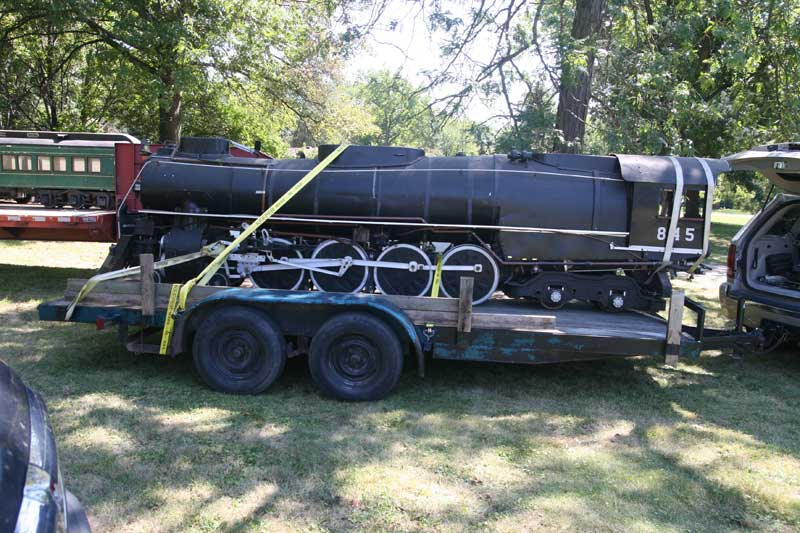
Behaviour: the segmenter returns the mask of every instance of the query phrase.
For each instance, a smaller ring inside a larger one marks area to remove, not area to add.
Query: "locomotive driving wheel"
[[[469,266],[474,268],[467,270],[443,270],[441,278],[441,288],[446,297],[458,297],[460,289],[460,277],[470,277],[474,278],[473,293],[473,304],[477,305],[489,299],[497,289],[500,277],[499,268],[490,254],[483,248],[473,245],[460,245],[452,248],[444,255],[442,263],[443,267],[450,266]]]
[[[261,288],[284,290],[296,290],[301,287],[305,278],[305,273],[302,268],[289,268],[278,270],[261,271],[255,270],[251,272],[249,278],[254,285]],[[294,258],[302,258],[301,251],[291,248],[291,242],[285,239],[277,238],[272,238],[269,243],[277,246],[271,248],[272,257],[284,260]],[[280,263],[268,262],[267,264],[275,265]]]
[[[356,293],[362,290],[368,281],[369,269],[365,266],[350,265],[340,277],[339,274],[341,265],[320,268],[331,274],[323,273],[319,271],[311,271],[311,278],[316,288],[321,291],[330,292]],[[318,245],[312,253],[312,259],[342,259],[346,261],[367,260],[367,255],[361,247],[348,241],[328,240]]]
[[[379,292],[390,295],[424,296],[429,290],[433,280],[433,273],[430,268],[423,269],[431,266],[431,262],[427,254],[418,247],[408,244],[401,243],[387,247],[379,256],[377,261],[382,262],[403,263],[409,266],[405,268],[375,267],[374,272],[375,285]]]

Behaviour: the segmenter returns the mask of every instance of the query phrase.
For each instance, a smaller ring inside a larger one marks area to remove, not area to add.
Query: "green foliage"
[[[798,92],[800,61],[796,46],[800,33],[800,14],[792,0],[744,0],[735,4],[727,0],[707,0],[675,3],[643,1],[632,4],[613,3],[608,55],[601,63],[602,76],[594,90],[598,102],[593,119],[598,135],[595,149],[652,153],[675,153],[689,155],[720,156],[770,141],[791,139],[800,126],[800,96]]]
[[[358,143],[370,145],[403,145],[425,148],[429,155],[454,155],[458,153],[476,154],[480,149],[475,137],[475,130],[472,122],[457,116],[439,117],[433,108],[430,97],[424,89],[414,86],[399,73],[382,70],[368,74],[364,80],[355,86],[355,96],[372,118],[374,125],[372,130],[355,138]]]
[[[530,149],[541,152],[549,151],[556,142],[558,137],[557,133],[553,126],[555,122],[555,111],[551,98],[541,82],[535,85],[535,89],[527,94],[520,114],[513,117],[511,123],[501,131],[496,140],[496,151],[505,153],[513,149]]]
[[[2,127],[48,129],[65,128],[85,130],[121,128],[152,139],[177,139],[185,126],[185,133],[212,132],[231,135],[246,141],[259,136],[267,148],[280,152],[286,148],[286,137],[298,120],[322,122],[327,90],[338,64],[334,59],[348,52],[353,37],[342,38],[334,29],[333,14],[344,15],[357,2],[317,0],[298,2],[195,0],[176,2],[125,0],[24,0],[0,12],[0,123]]]
[[[754,172],[744,171],[724,174],[719,178],[714,200],[715,208],[737,209],[750,213],[754,213],[762,207],[767,197],[770,187],[769,181],[763,176]]]
[[[358,141],[365,144],[395,145],[400,144],[418,144],[429,124],[427,103],[420,95],[420,91],[403,78],[399,72],[394,73],[384,70],[368,74],[365,81],[359,84],[356,89],[357,98],[365,105],[372,116],[377,129],[374,133],[361,136]]]
[[[475,136],[474,124],[468,120],[459,118],[455,118],[446,122],[443,126],[436,128],[431,128],[427,137],[422,145],[426,148],[428,155],[453,156],[460,153],[466,155],[476,155],[480,153],[480,148]]]
[[[358,88],[348,84],[336,78],[327,82],[325,88],[320,95],[324,102],[320,113],[305,119],[298,118],[296,126],[291,138],[291,146],[306,146],[318,144],[346,142],[355,143],[365,138],[370,138],[380,133],[378,127],[374,124],[371,110],[364,106],[356,94]]]

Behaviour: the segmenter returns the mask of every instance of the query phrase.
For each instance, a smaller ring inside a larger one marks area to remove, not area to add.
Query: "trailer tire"
[[[403,348],[395,332],[386,322],[368,313],[350,312],[332,317],[317,331],[312,340],[309,353],[309,366],[314,381],[324,393],[339,399],[353,401],[378,400],[387,396],[396,386],[402,373],[403,361]]]
[[[287,356],[286,343],[283,335],[275,323],[264,314],[253,309],[241,306],[228,306],[213,311],[201,322],[193,341],[193,359],[196,370],[205,383],[215,390],[236,394],[255,394],[265,391],[283,372]]]

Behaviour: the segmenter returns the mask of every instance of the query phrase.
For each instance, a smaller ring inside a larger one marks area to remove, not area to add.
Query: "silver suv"
[[[733,170],[751,170],[761,172],[781,191],[735,235],[729,247],[727,281],[721,285],[719,295],[723,310],[730,319],[737,319],[737,309],[741,310],[741,324],[752,328],[761,327],[769,331],[781,330],[782,334],[796,336],[800,333],[800,143],[785,143],[761,146],[725,158]]]

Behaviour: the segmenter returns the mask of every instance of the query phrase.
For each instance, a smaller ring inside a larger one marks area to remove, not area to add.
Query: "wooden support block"
[[[667,328],[667,334],[665,350],[665,364],[672,366],[677,365],[680,352],[682,331],[683,309],[684,309],[685,295],[683,291],[673,290],[670,301]]]
[[[474,277],[465,276],[460,278],[459,306],[458,307],[458,322],[457,331],[468,333],[472,331],[472,314]]]
[[[154,260],[152,254],[140,254],[141,280],[140,279],[141,290],[141,306],[142,316],[151,317],[155,314],[156,299],[156,295],[154,279],[154,270],[153,266]]]

